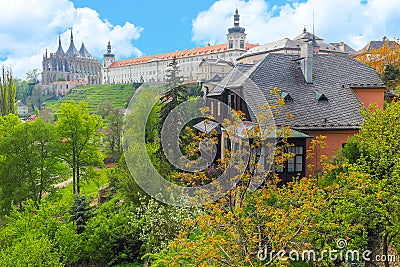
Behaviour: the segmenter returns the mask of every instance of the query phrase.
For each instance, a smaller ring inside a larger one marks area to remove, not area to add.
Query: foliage
[[[371,49],[371,51],[366,51],[356,56],[356,59],[363,63],[368,65],[375,69],[382,78],[388,88],[393,89],[394,84],[400,85],[400,77],[398,71],[400,67],[400,45],[395,41],[391,41],[391,42],[387,39],[385,39],[384,45],[377,49]]]
[[[79,255],[79,247],[81,242],[77,237],[73,226],[65,216],[68,203],[56,203],[50,204],[46,203],[42,203],[39,208],[31,201],[27,201],[23,209],[13,209],[7,219],[7,225],[0,228],[0,266],[74,266],[74,262]],[[68,243],[68,249],[65,248]]]
[[[7,213],[10,208],[12,202],[19,206],[25,199],[31,199],[37,204],[40,202],[44,193],[50,190],[57,177],[65,172],[65,167],[59,160],[59,140],[56,135],[54,125],[45,123],[39,119],[33,122],[15,125],[9,134],[1,139],[0,144],[0,151],[2,167],[0,174],[0,180],[2,205],[3,211]]]
[[[3,66],[2,71],[2,75],[0,78],[0,116],[3,116],[16,113],[16,87],[15,82],[13,78],[11,70],[6,70]]]
[[[86,223],[90,218],[92,215],[91,213],[93,209],[90,205],[91,203],[91,199],[86,198],[86,196],[82,196],[76,195],[74,197],[74,203],[70,211],[71,216],[71,220],[76,224],[76,230],[77,234],[81,234],[84,231]]]
[[[94,213],[94,217],[87,222],[86,229],[84,233],[85,245],[85,253],[82,261],[87,265],[106,266],[112,266],[119,264],[139,261],[140,249],[142,243],[139,239],[139,233],[140,225],[134,218],[130,204],[125,204],[118,198],[114,198],[109,202],[104,204]]]
[[[399,241],[400,225],[399,221],[400,212],[399,208],[400,202],[399,196],[400,192],[400,164],[398,159],[400,158],[400,142],[398,137],[400,133],[399,120],[400,122],[400,103],[396,102],[392,102],[387,104],[384,110],[374,107],[364,114],[366,120],[360,132],[350,139],[346,147],[344,155],[350,159],[351,165],[346,172],[354,171],[361,178],[354,180],[352,189],[358,197],[353,199],[351,203],[357,203],[363,214],[368,214],[369,216],[361,220],[370,231],[370,238],[375,238],[378,236],[382,246],[382,251],[383,255],[387,255],[389,246],[394,244],[398,247]],[[385,266],[389,266],[387,261]]]
[[[40,85],[36,85],[33,89],[31,95],[27,98],[27,102],[28,104],[32,109],[33,110],[37,109],[40,111],[42,110],[44,101],[46,100],[46,98],[43,94],[42,92],[42,88]]]
[[[58,120],[56,124],[56,127],[63,141],[61,148],[63,155],[63,159],[69,164],[72,169],[73,179],[73,192],[79,194],[80,194],[80,180],[85,174],[85,169],[89,175],[91,169],[97,164],[101,164],[103,157],[99,149],[100,145],[100,140],[101,134],[98,130],[104,125],[101,117],[94,114],[90,116],[88,109],[88,105],[82,102],[77,104],[72,100],[62,104],[58,112]]]
[[[114,159],[118,159],[121,156],[122,152],[122,134],[123,122],[124,114],[122,109],[116,108],[114,108],[110,110],[105,118],[106,124],[107,122],[106,132],[110,157]]]

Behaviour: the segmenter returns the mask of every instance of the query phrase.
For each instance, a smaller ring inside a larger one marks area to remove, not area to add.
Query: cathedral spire
[[[56,54],[63,55],[64,53],[64,51],[62,47],[61,41],[61,37],[59,35],[59,44],[58,48],[56,52]]]
[[[70,45],[66,53],[68,56],[72,57],[76,55],[79,55],[79,53],[74,44],[73,38],[73,34],[71,29],[71,40]]]

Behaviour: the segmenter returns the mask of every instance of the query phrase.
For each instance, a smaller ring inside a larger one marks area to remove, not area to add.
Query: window
[[[232,49],[233,47],[233,41],[229,41],[229,49]]]
[[[210,107],[211,111],[211,115],[214,115],[214,104],[215,103],[211,102],[211,106]]]
[[[245,40],[240,40],[240,49],[244,49],[245,48],[244,41]]]
[[[235,101],[236,99],[234,94],[232,94],[228,96],[228,104],[232,109],[236,109],[236,101]]]
[[[217,102],[217,115],[220,116],[221,114],[221,102]]]
[[[289,147],[288,152],[294,154],[294,156],[288,160],[287,165],[288,165],[287,170],[289,172],[299,172],[303,171],[303,147],[299,146],[294,146],[296,147]]]

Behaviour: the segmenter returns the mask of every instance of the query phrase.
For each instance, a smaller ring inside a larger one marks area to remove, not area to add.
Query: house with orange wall
[[[327,147],[318,152],[331,157],[346,143],[348,138],[356,133],[360,128],[364,119],[360,113],[361,109],[373,104],[377,104],[379,108],[383,108],[385,87],[382,81],[374,69],[345,54],[339,53],[328,54],[324,53],[319,53],[317,45],[310,41],[301,45],[301,52],[297,55],[291,55],[279,53],[270,53],[262,60],[256,64],[237,65],[229,76],[224,78],[221,83],[208,93],[206,97],[206,104],[217,121],[221,121],[227,112],[220,104],[224,103],[233,109],[244,111],[247,124],[256,123],[255,116],[260,107],[277,97],[271,90],[278,87],[279,95],[285,102],[280,113],[274,115],[274,122],[277,127],[290,126],[294,135],[288,140],[295,146],[290,150],[297,155],[285,163],[285,168],[276,171],[280,174],[284,181],[296,175],[306,176],[312,173],[307,169],[308,164],[316,163],[306,159],[306,152],[314,138],[321,135],[326,137]],[[200,123],[194,127],[201,131]],[[218,123],[214,123],[214,127],[218,127]],[[219,142],[225,144],[228,142]]]

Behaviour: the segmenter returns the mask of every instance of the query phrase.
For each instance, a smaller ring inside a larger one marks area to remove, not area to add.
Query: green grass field
[[[89,112],[96,112],[101,104],[105,102],[109,102],[115,107],[121,108],[125,108],[136,89],[132,84],[119,84],[115,85],[102,85],[82,86],[75,88],[73,92],[62,98],[58,100],[52,99],[44,101],[45,106],[50,109],[56,111],[63,102],[68,101],[72,99],[77,102],[84,101],[89,104]]]

